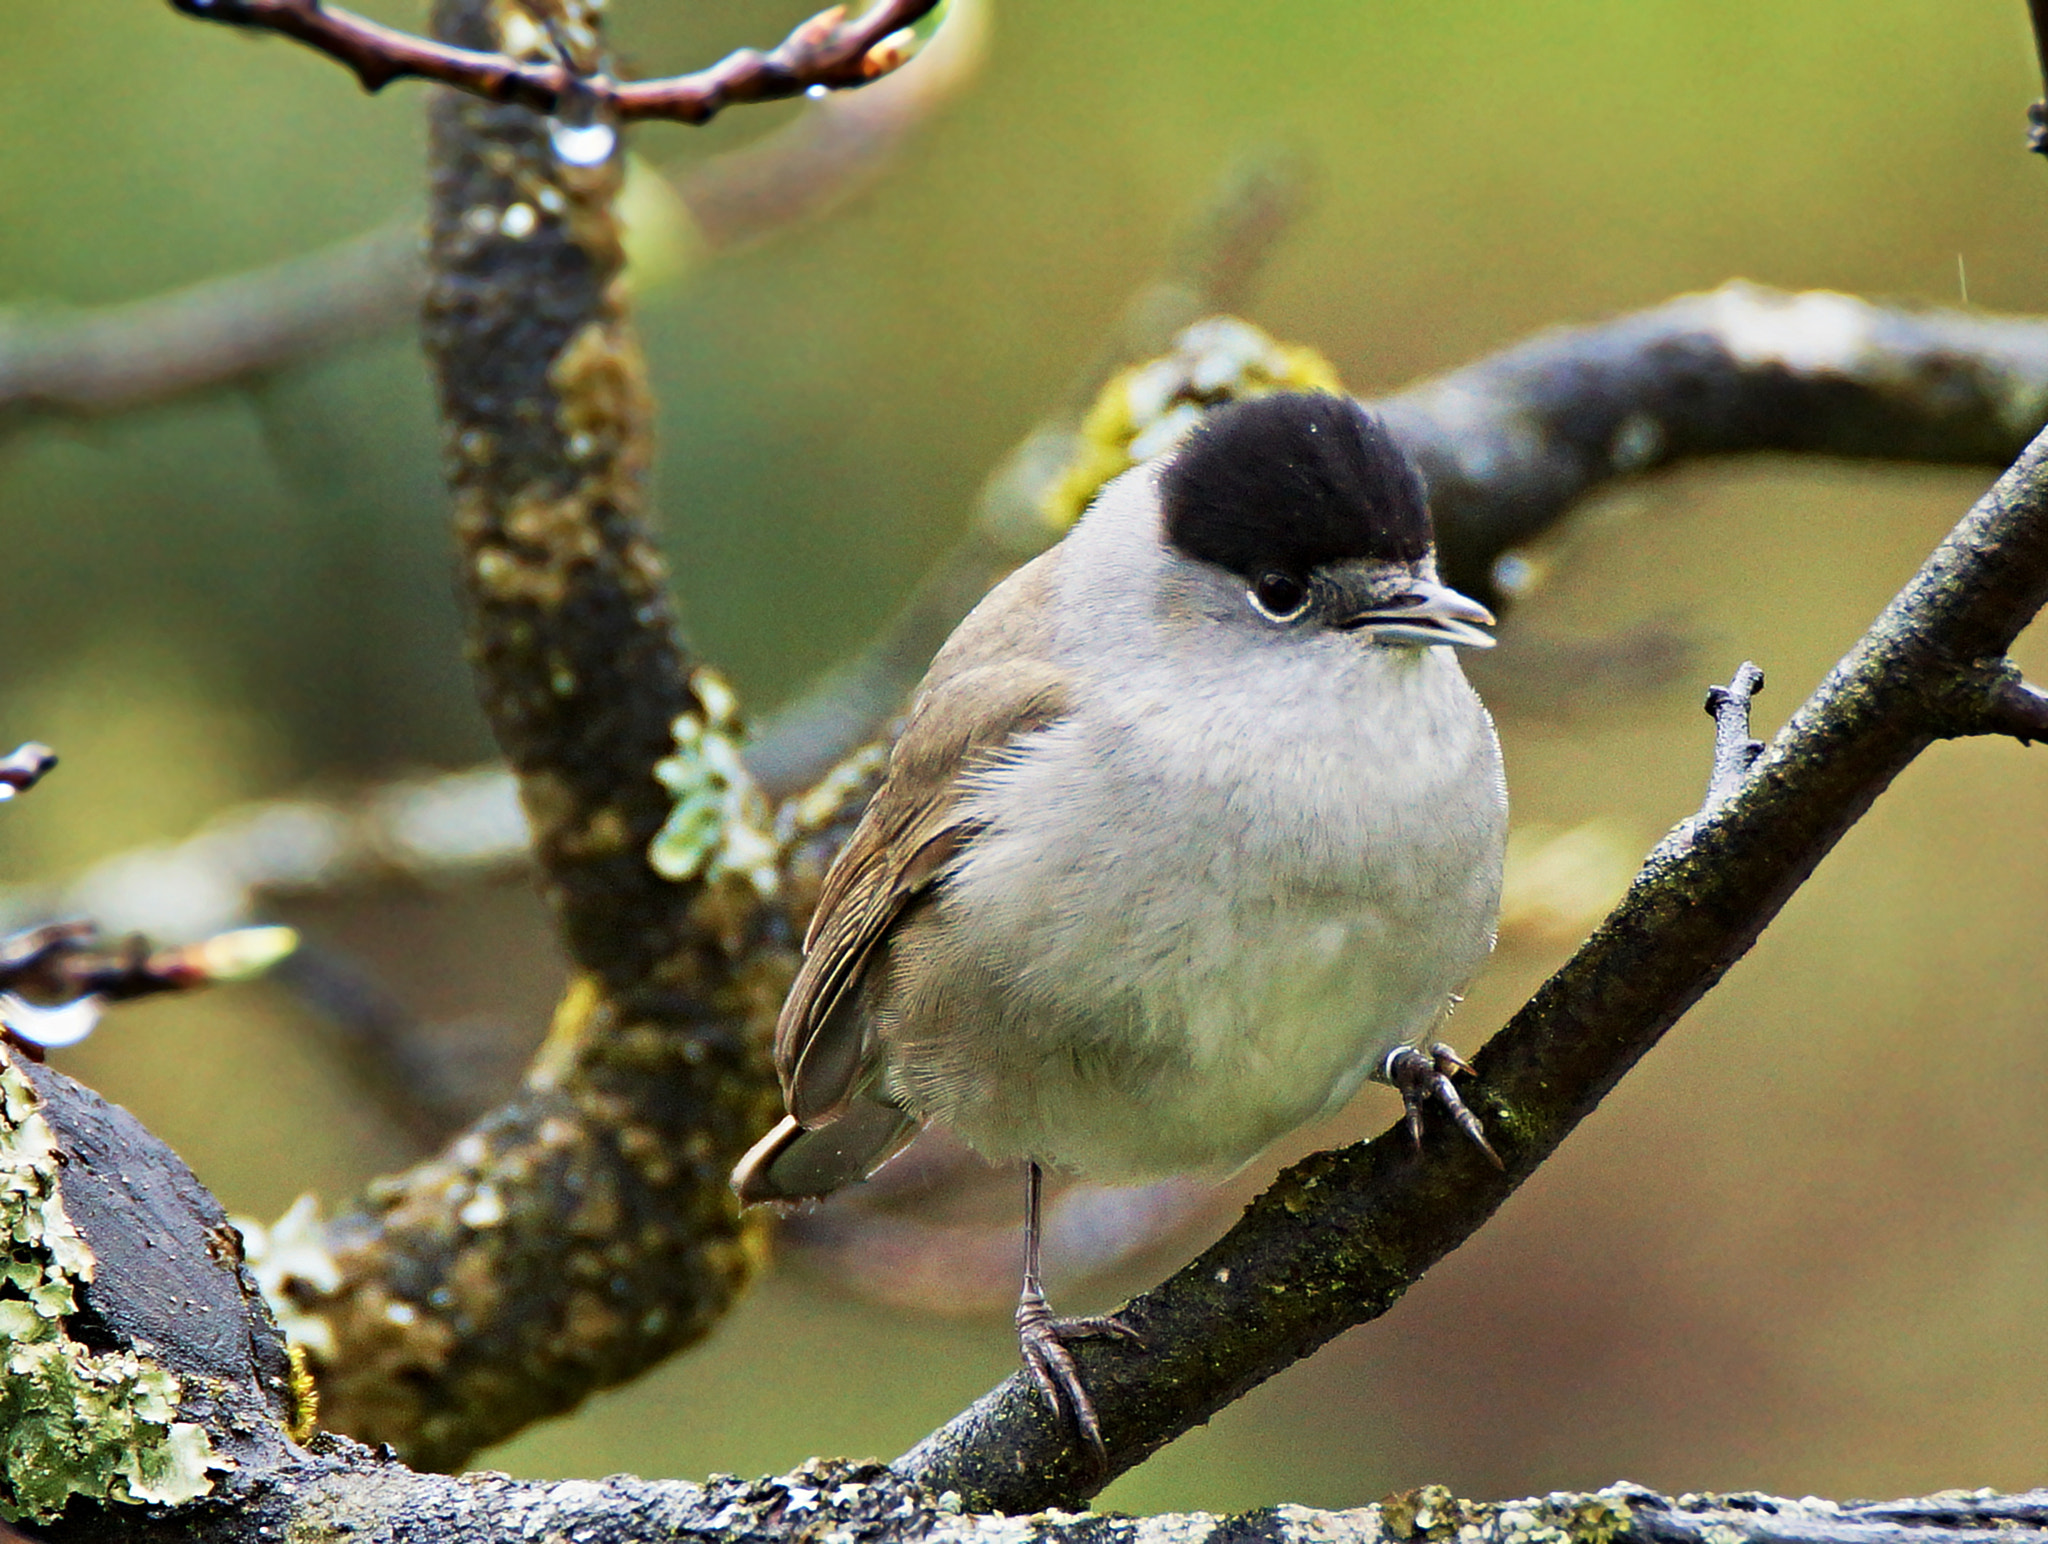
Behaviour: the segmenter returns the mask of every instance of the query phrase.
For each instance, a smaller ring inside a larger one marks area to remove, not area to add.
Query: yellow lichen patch
[[[527,1081],[533,1088],[546,1089],[560,1086],[576,1065],[604,999],[600,985],[592,975],[579,975],[570,981],[556,1007],[543,1046],[528,1070]],[[566,1147],[578,1138],[578,1133],[569,1129],[555,1145]]]
[[[291,1404],[288,1434],[293,1442],[304,1444],[317,1432],[319,1404],[317,1385],[306,1350],[302,1345],[292,1344],[287,1346],[288,1362],[288,1392]]]
[[[613,318],[600,318],[585,325],[563,348],[550,367],[549,378],[560,398],[557,420],[571,462],[584,462],[640,444],[640,427],[648,420],[650,408],[643,361],[627,327]]]
[[[548,497],[545,493],[529,492],[515,499],[507,509],[503,524],[505,536],[511,541],[538,554],[546,554],[555,562],[592,560],[600,554],[603,546],[591,523],[588,509],[576,498]]]
[[[1233,317],[1221,316],[1201,320],[1179,333],[1169,354],[1121,372],[1104,387],[1083,422],[1079,447],[1066,471],[1047,488],[1041,508],[1056,531],[1068,529],[1108,480],[1170,448],[1195,425],[1203,411],[1226,402],[1283,390],[1341,392],[1343,388],[1334,367],[1312,348],[1280,343],[1252,325]]]
[[[94,1278],[94,1257],[65,1212],[60,1190],[61,1162],[54,1133],[42,1114],[36,1090],[11,1059],[0,1059],[0,1233],[7,1251],[0,1263],[0,1430],[8,1434],[0,1455],[0,1516],[10,1520],[54,1518],[74,1495],[98,1501],[179,1503],[211,1491],[210,1472],[231,1467],[201,1426],[174,1418],[183,1393],[172,1371],[131,1351],[95,1351],[70,1337],[65,1317],[78,1311],[77,1292]]]

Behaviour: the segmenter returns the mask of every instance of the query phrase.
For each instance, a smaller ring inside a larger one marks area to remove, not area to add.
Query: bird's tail
[[[918,1129],[916,1119],[895,1106],[857,1096],[829,1120],[809,1129],[787,1116],[749,1150],[733,1171],[732,1184],[743,1206],[764,1202],[789,1202],[820,1198],[846,1185],[867,1178],[906,1146]]]

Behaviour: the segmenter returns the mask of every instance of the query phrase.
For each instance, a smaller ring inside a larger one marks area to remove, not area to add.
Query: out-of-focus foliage
[[[693,637],[754,703],[788,691],[875,628],[962,519],[978,480],[1060,389],[1224,162],[1251,142],[1291,139],[1321,167],[1320,208],[1284,250],[1251,315],[1277,337],[1310,343],[1365,393],[1460,363],[1542,326],[1637,306],[1733,276],[2014,310],[2048,310],[2048,170],[2019,149],[2034,65],[2020,6],[1811,3],[1152,4],[1035,0],[1000,12],[988,75],[879,191],[842,217],[648,294],[643,318],[662,415],[661,508]],[[1489,1229],[1382,1323],[1350,1336],[1122,1483],[1108,1499],[1132,1508],[1359,1502],[1430,1479],[1494,1496],[1608,1482],[1864,1495],[2039,1482],[2048,1418],[2035,1370],[2048,1358],[2047,760],[2002,743],[1941,748],[1910,772],[1744,963]],[[428,389],[404,338],[293,369],[254,390],[84,428],[37,426],[0,442],[9,631],[0,738],[55,744],[63,771],[0,819],[0,862],[11,875],[62,870],[264,791],[484,755],[457,650]],[[329,63],[181,20],[152,0],[13,7],[0,305],[98,304],[305,251],[419,206],[420,91],[365,98]],[[1592,634],[1666,617],[1702,640],[1701,685],[1751,655],[1770,670],[1765,728],[1802,696],[1989,477],[1775,464],[1687,472],[1610,498],[1578,524],[1509,628]],[[825,1282],[774,1281],[700,1354],[493,1459],[530,1473],[781,1469],[809,1453],[893,1453],[1004,1372],[1015,1352],[1002,1320],[934,1323],[837,1300]],[[305,1184],[337,1189],[404,1157],[396,1131],[358,1104],[283,997],[258,990],[130,1009],[66,1063],[140,1111],[240,1210],[276,1214]],[[1528,683],[1499,698],[1517,816],[1557,831],[1595,819],[1643,847],[1698,799],[1709,741],[1695,686],[1562,712]],[[361,952],[427,1018],[542,1024],[556,967],[530,905],[502,894],[318,908],[292,920]],[[681,68],[781,34],[810,6],[617,0],[616,36],[638,70]],[[745,143],[798,108],[640,132],[635,149],[673,164]],[[1459,1015],[1458,1040],[1473,1046],[1557,958],[1504,954]],[[1371,1093],[1325,1139],[1387,1122],[1387,1100]],[[2019,654],[2048,677],[2037,636]]]

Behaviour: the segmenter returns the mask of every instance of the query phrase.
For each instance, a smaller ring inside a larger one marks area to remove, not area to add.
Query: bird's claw
[[[1450,1046],[1437,1041],[1427,1052],[1405,1044],[1389,1053],[1381,1071],[1386,1081],[1402,1093],[1408,1129],[1419,1150],[1424,1132],[1424,1107],[1432,1102],[1441,1107],[1464,1134],[1481,1149],[1497,1169],[1505,1170],[1505,1164],[1488,1141],[1477,1117],[1467,1107],[1452,1081],[1453,1073],[1471,1074],[1472,1069]]]
[[[1062,1318],[1053,1315],[1041,1294],[1028,1294],[1019,1302],[1016,1317],[1022,1360],[1057,1421],[1069,1418],[1102,1469],[1107,1469],[1108,1456],[1093,1402],[1083,1383],[1067,1343],[1092,1338],[1122,1339],[1143,1348],[1144,1342],[1138,1332],[1114,1316]]]

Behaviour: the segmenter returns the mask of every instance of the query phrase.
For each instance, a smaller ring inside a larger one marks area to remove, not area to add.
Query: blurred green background
[[[648,295],[643,320],[661,411],[660,510],[693,640],[764,707],[873,632],[962,520],[984,472],[1041,415],[1229,159],[1252,144],[1292,143],[1320,167],[1320,197],[1247,308],[1270,331],[1323,348],[1360,392],[1381,392],[1552,326],[1737,277],[1936,302],[2047,311],[2048,168],[2021,152],[2024,105],[2040,92],[2021,4],[1823,0],[1101,5],[1007,0],[983,77],[856,207]],[[1610,1482],[1850,1496],[2043,1481],[2048,1349],[2048,761],[2001,743],[1933,750],[1851,836],[1761,944],[1495,1221],[1382,1322],[1349,1335],[1115,1486],[1107,1502],[1131,1509],[1359,1503],[1429,1480],[1488,1497]],[[29,879],[191,828],[238,799],[477,760],[489,754],[459,658],[428,389],[409,338],[315,359],[256,388],[87,425],[37,425],[0,441],[8,642],[0,737],[54,743],[64,768],[0,823],[0,873]],[[333,64],[181,19],[150,0],[13,7],[0,304],[93,306],[312,250],[419,207],[422,91],[363,97]],[[1499,702],[1517,819],[1561,827],[1603,816],[1640,852],[1697,802],[1709,743],[1698,688],[1750,655],[1770,670],[1763,729],[1776,727],[1986,482],[1986,474],[1763,461],[1686,471],[1609,496],[1562,542],[1556,577],[1507,631],[1595,636],[1650,618],[1684,630],[1699,648],[1676,685],[1561,706],[1526,677]],[[534,1475],[781,1471],[808,1454],[897,1453],[1015,1365],[1005,1316],[955,1322],[862,1305],[811,1275],[781,1272],[698,1353],[482,1460]],[[240,1212],[273,1216],[306,1187],[334,1196],[407,1157],[399,1132],[353,1091],[283,991],[260,987],[126,1010],[63,1064],[138,1111]],[[318,919],[430,1018],[483,1017],[537,1035],[558,965],[523,891],[379,897]],[[615,38],[640,73],[685,68],[785,32],[804,5],[616,0]],[[668,167],[734,148],[803,110],[781,107],[637,133],[636,151]],[[1459,1018],[1475,1045],[1564,952],[1505,950]],[[1385,1125],[1391,1099],[1369,1092],[1342,1131]],[[2021,660],[2048,678],[2048,648],[2030,635]],[[1121,1284],[1177,1265],[1191,1238]]]

